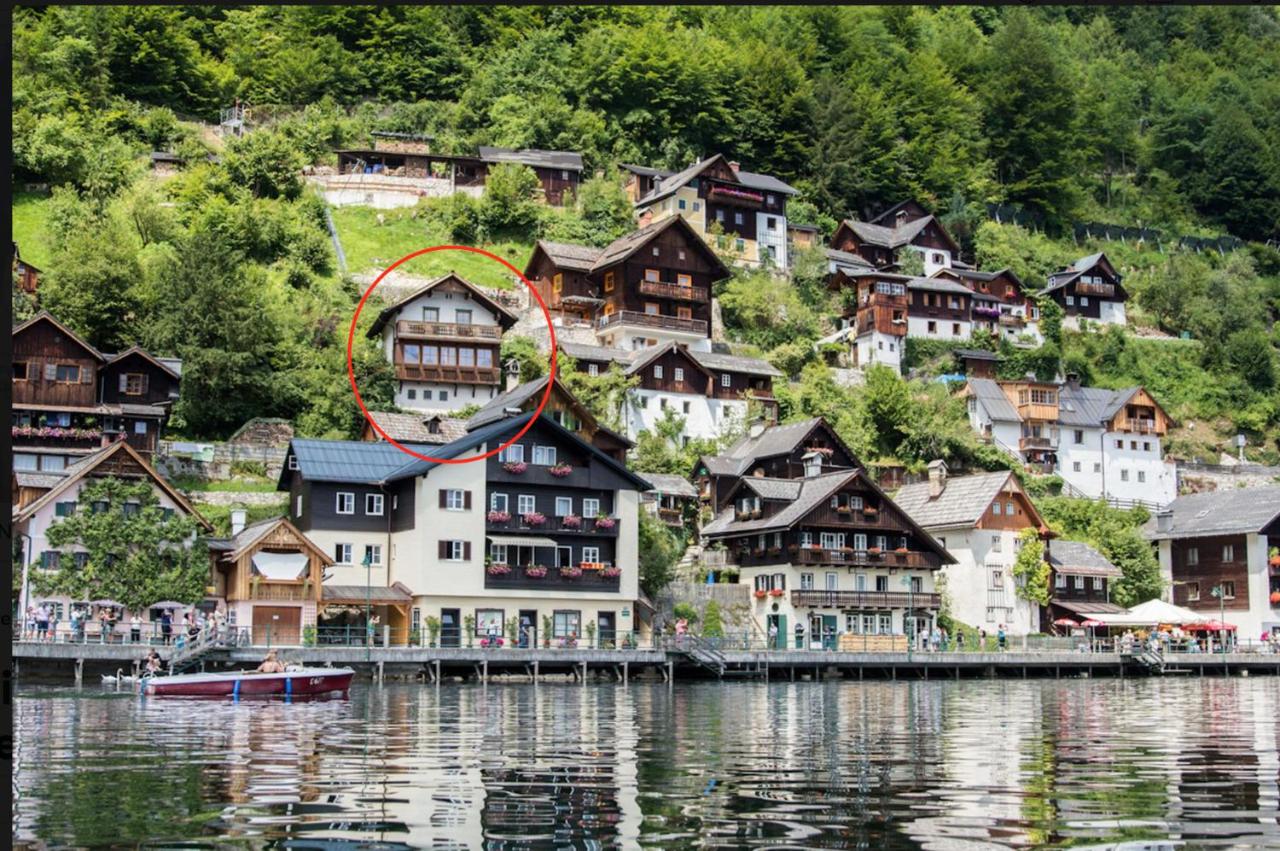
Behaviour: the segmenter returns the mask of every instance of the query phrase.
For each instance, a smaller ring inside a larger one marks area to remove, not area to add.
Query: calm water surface
[[[635,685],[356,686],[348,700],[291,704],[144,700],[106,690],[23,686],[16,702],[15,838],[43,846],[249,847],[306,849],[699,847],[953,849],[1103,847],[1123,840],[1172,839],[1174,847],[1280,848],[1279,678],[1179,680]]]

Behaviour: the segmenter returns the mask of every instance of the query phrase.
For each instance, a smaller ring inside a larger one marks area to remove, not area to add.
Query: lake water
[[[578,685],[358,685],[346,700],[290,704],[144,700],[108,689],[22,686],[16,700],[15,838],[59,847],[154,842],[153,847],[340,849],[453,848],[904,848],[949,849],[1103,847],[1122,840],[1171,839],[1176,847],[1280,848],[1280,678],[1122,680]]]

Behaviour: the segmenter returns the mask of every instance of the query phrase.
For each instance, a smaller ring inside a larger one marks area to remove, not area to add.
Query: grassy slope
[[[41,194],[14,191],[11,208],[12,214],[12,239],[17,240],[22,258],[43,270],[48,270],[52,251],[46,237],[46,225],[49,196]]]
[[[372,208],[352,206],[332,209],[332,215],[347,259],[348,269],[351,274],[369,273],[386,267],[404,255],[423,248],[450,243],[449,238],[430,229],[422,220],[413,218],[409,210],[378,211]],[[512,286],[511,273],[499,264],[481,255],[459,251],[444,251],[418,257],[397,269],[420,277],[434,277],[451,270],[474,283],[494,287],[508,287]],[[532,246],[524,243],[501,242],[479,246],[505,259],[518,269],[522,269],[531,254]],[[378,225],[377,216],[381,211],[385,224]]]

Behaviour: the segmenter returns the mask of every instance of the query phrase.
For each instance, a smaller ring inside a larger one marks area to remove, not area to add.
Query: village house
[[[1180,496],[1143,526],[1143,535],[1156,544],[1162,577],[1167,585],[1165,600],[1203,614],[1206,621],[1220,619],[1236,627],[1239,640],[1256,640],[1264,634],[1280,634],[1280,487],[1271,486],[1209,492]]]
[[[1051,597],[1049,605],[1041,610],[1041,622],[1047,632],[1054,621],[1064,618],[1080,623],[1092,619],[1106,621],[1106,616],[1124,613],[1126,609],[1111,601],[1113,584],[1122,577],[1122,571],[1088,543],[1074,541],[1046,540],[1046,559],[1050,566]]]
[[[370,338],[382,337],[386,358],[395,366],[397,385],[395,400],[397,406],[415,410],[445,412],[474,403],[485,404],[501,392],[500,352],[502,333],[516,323],[517,317],[474,285],[451,271],[382,310],[367,332]]]
[[[561,205],[572,202],[582,181],[583,163],[581,154],[573,152],[479,146],[475,155],[449,155],[430,151],[432,137],[428,135],[374,131],[371,146],[337,150],[338,174],[309,174],[308,179],[319,186],[327,202],[335,206],[362,205],[385,209],[416,204],[421,198],[446,196],[461,193],[478,197],[483,194],[489,171],[500,163],[513,163],[530,167],[537,177],[542,198],[548,204]]]
[[[289,492],[289,520],[334,559],[326,585],[373,587],[373,613],[390,632],[394,644],[426,640],[428,619],[440,625],[439,642],[446,647],[479,642],[493,626],[505,639],[523,628],[532,643],[574,639],[582,643],[594,629],[599,644],[620,643],[637,630],[644,612],[638,589],[638,496],[651,485],[544,413],[519,440],[492,457],[469,464],[418,461],[385,442],[293,440],[278,487]],[[409,447],[442,460],[472,458],[511,441],[533,415],[520,413],[480,425],[450,444]],[[345,599],[319,611],[319,627],[363,624],[363,612]]]
[[[1068,375],[1065,381],[1042,382],[1032,377],[1012,381],[971,378],[961,393],[966,399],[971,425],[980,435],[1036,471],[1061,475],[1069,495],[1106,499],[1124,505],[1165,506],[1175,498],[1177,482],[1176,465],[1164,459],[1161,440],[1174,423],[1150,393],[1140,386],[1114,390],[1082,387],[1076,377]]]
[[[905,340],[908,333],[908,313],[910,302],[907,286],[910,278],[866,267],[851,271],[840,268],[827,280],[829,288],[843,293],[843,333],[836,336],[848,342],[852,365],[861,368],[876,363],[887,366],[900,374]]]
[[[850,219],[842,221],[832,236],[829,247],[836,251],[858,256],[878,270],[899,265],[902,250],[910,250],[921,255],[925,276],[931,276],[937,271],[954,266],[960,257],[960,247],[937,219],[915,201],[905,201],[893,206],[867,222]]]
[[[101,352],[45,311],[13,328],[12,401],[11,421],[15,470],[59,472],[72,462],[114,441],[124,440],[145,457],[153,454],[173,403],[178,399],[181,376],[181,360],[155,357],[137,345],[117,354]]]
[[[1020,534],[1029,528],[1046,537],[1049,529],[1012,472],[1004,471],[949,477],[945,463],[937,459],[929,464],[928,481],[903,486],[894,496],[894,502],[955,558],[955,563],[942,566],[953,618],[994,635],[1001,626],[1011,635],[1024,635],[1042,631],[1038,605],[1019,597],[1013,569],[1021,544]]]
[[[145,457],[128,442],[118,441],[79,457],[63,469],[44,471],[16,469],[12,472],[13,516],[13,536],[15,543],[15,563],[23,568],[23,590],[19,606],[46,604],[53,612],[53,621],[66,629],[73,606],[87,613],[91,601],[76,601],[64,596],[38,596],[31,592],[27,575],[30,570],[66,568],[70,563],[80,567],[89,556],[79,545],[65,551],[53,548],[48,539],[48,529],[63,518],[82,511],[98,511],[100,506],[84,504],[79,495],[85,486],[99,479],[112,478],[150,483],[163,515],[177,513],[195,518],[202,533],[212,532],[212,525],[150,465]],[[146,613],[148,621],[159,622],[161,615],[157,610]],[[127,502],[123,509],[127,515],[130,507]]]
[[[978,296],[966,287],[954,281],[939,277],[915,278],[908,279],[906,283],[910,299],[907,315],[907,336],[917,338],[956,341],[969,339],[972,334],[971,310]]]
[[[973,293],[972,322],[974,330],[988,331],[1011,341],[1026,341],[1038,344],[1044,341],[1039,331],[1039,308],[1034,297],[1025,293],[1023,284],[1012,271],[1006,268],[995,272],[986,272],[954,266],[936,271],[932,277],[953,280],[965,286]]]
[[[673,216],[684,218],[708,241],[714,240],[718,248],[733,255],[735,264],[751,267],[770,266],[780,269],[790,268],[786,203],[798,190],[775,177],[742,170],[739,164],[717,154],[677,172],[625,164],[620,167],[630,175],[625,189],[635,205],[638,222],[642,226]]]
[[[1125,304],[1129,296],[1121,283],[1122,277],[1103,253],[1097,253],[1079,259],[1066,268],[1050,275],[1047,286],[1037,295],[1053,299],[1064,311],[1063,327],[1078,328],[1082,319],[1103,324],[1125,325],[1126,321]]]
[[[652,222],[602,248],[539,240],[524,271],[553,316],[553,321],[591,323],[599,345],[631,351],[674,341],[694,349],[711,350],[711,284],[729,277],[731,273],[683,216],[675,216]]]
[[[16,279],[16,286],[29,295],[35,295],[38,288],[39,275],[43,273],[37,267],[21,258],[18,243],[13,241],[12,271]]]
[[[698,501],[698,490],[685,478],[680,475],[645,473],[645,478],[652,484],[652,489],[641,496],[642,505],[654,516],[668,525],[675,527],[682,527],[691,508],[696,509]]]
[[[567,343],[560,343],[560,350],[575,360],[578,371],[597,376],[617,363],[625,375],[638,377],[639,384],[628,392],[621,414],[627,438],[635,441],[643,430],[653,432],[669,410],[684,418],[683,441],[698,438],[714,438],[744,427],[754,411],[767,420],[776,420],[778,407],[773,388],[773,380],[782,376],[781,372],[764,360],[700,350],[675,342],[632,351]]]

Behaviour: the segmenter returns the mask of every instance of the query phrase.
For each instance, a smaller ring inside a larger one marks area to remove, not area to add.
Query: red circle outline
[[[487,459],[497,454],[523,437],[541,415],[549,399],[557,371],[557,341],[549,311],[543,299],[529,279],[508,261],[486,250],[471,246],[453,245],[440,245],[417,250],[399,259],[382,271],[364,293],[358,304],[350,324],[346,350],[348,376],[354,397],[365,419],[382,438],[402,452],[423,461],[446,464],[463,464]],[[481,455],[467,458],[438,458],[417,453],[393,439],[382,430],[371,416],[359,392],[353,369],[353,347],[357,321],[369,297],[387,275],[406,261],[425,254],[445,250],[460,250],[482,255],[503,265],[515,275],[527,286],[540,307],[546,320],[550,336],[549,379],[538,406],[524,427],[507,441]]]

